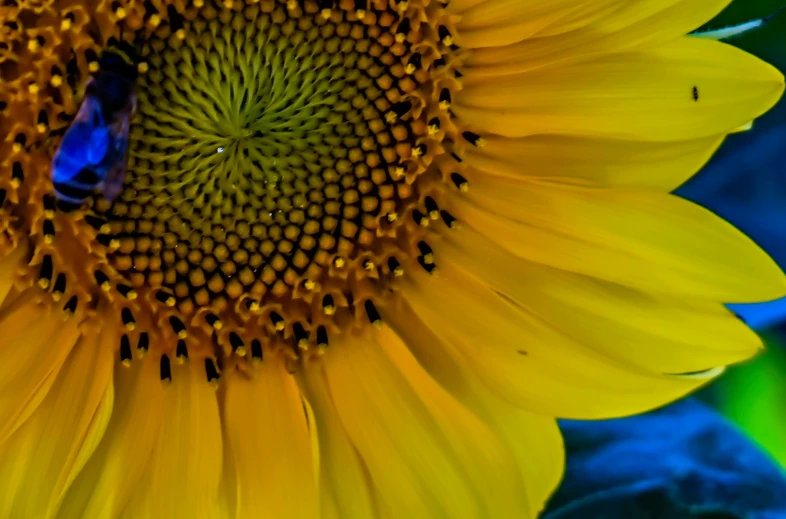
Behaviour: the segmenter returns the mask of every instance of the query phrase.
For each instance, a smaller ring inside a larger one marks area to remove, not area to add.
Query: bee
[[[95,192],[101,192],[107,200],[111,201],[121,192],[127,167],[127,151],[130,121],[136,109],[136,95],[134,89],[137,73],[136,65],[129,62],[119,51],[109,48],[102,53],[99,59],[99,69],[86,84],[83,100],[78,111],[63,137],[53,157],[51,173],[55,195],[64,209],[73,209],[81,205]]]

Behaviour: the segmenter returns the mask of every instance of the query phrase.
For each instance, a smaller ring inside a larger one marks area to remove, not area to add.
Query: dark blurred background
[[[786,100],[782,98],[779,104],[755,123],[751,131],[730,136],[715,158],[697,175],[676,192],[681,195],[705,206],[736,225],[770,253],[782,267],[786,268]],[[786,467],[786,299],[767,304],[735,306],[735,310],[764,336],[770,348],[756,359],[730,369],[718,382],[699,396],[742,427]],[[781,11],[767,26],[727,41],[786,71],[786,11]],[[703,29],[716,29],[770,15],[785,5],[785,0],[737,0]]]

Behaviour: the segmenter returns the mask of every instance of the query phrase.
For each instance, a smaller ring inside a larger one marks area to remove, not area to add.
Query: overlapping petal
[[[507,138],[496,135],[485,135],[485,147],[468,149],[465,156],[471,178],[483,174],[521,179],[540,179],[569,184],[604,187],[619,187],[652,189],[669,192],[678,187],[700,169],[723,141],[722,134],[696,139],[673,142],[654,142],[560,135],[535,135],[519,138]]]
[[[304,405],[295,380],[286,370],[282,358],[270,355],[252,374],[235,373],[228,376],[221,395],[225,461],[224,485],[228,495],[228,517],[240,519],[266,516],[284,519],[316,518],[319,508],[313,460],[317,453],[312,451]]]
[[[722,302],[742,302],[775,299],[786,290],[786,279],[777,265],[747,237],[727,223],[705,209],[672,195],[649,191],[618,189],[596,189],[547,183],[506,181],[500,178],[484,178],[451,208],[461,220],[518,257],[645,291]]]
[[[521,475],[507,448],[486,424],[439,386],[417,362],[397,335],[387,328],[377,333],[349,338],[326,355],[324,361],[308,367],[305,377],[323,377],[329,391],[336,414],[369,471],[369,478],[373,483],[381,518],[408,515],[415,517],[460,517],[475,518],[505,516],[527,510],[526,494]]]
[[[515,406],[489,389],[475,373],[470,364],[461,358],[457,350],[446,343],[426,325],[408,303],[402,302],[386,310],[386,318],[395,332],[406,344],[420,365],[443,387],[455,398],[487,423],[511,451],[525,480],[531,515],[536,513],[559,482],[563,471],[564,452],[560,433],[553,418]],[[530,449],[530,445],[539,445],[539,450]]]
[[[573,30],[542,34],[529,37],[524,34],[516,43],[500,46],[490,46],[484,42],[468,54],[466,63],[475,74],[483,76],[501,76],[597,55],[614,54],[639,48],[652,47],[685,35],[708,21],[730,3],[730,0],[630,0],[618,4],[618,8],[586,25],[580,25]]]
[[[135,364],[129,369],[119,365],[115,369],[115,403],[112,415],[102,442],[69,489],[57,518],[78,519],[84,517],[122,517],[138,491],[143,491],[147,481],[143,479],[152,458],[164,418],[164,394],[165,388],[159,378],[158,362],[149,357]],[[169,499],[173,504],[183,499]]]
[[[698,139],[733,131],[766,111],[780,98],[784,87],[783,75],[771,66],[734,47],[714,41],[686,37],[651,49],[607,55],[539,70],[490,79],[467,70],[465,85],[454,107],[456,114],[467,124],[489,133],[510,137],[520,137],[536,134],[557,134],[648,141],[676,141]]]
[[[404,295],[413,308],[443,344],[449,345],[475,374],[501,398],[515,405],[541,413],[574,418],[599,418],[629,414],[644,408],[654,408],[698,388],[716,373],[710,372],[707,379],[687,379],[635,370],[609,356],[597,352],[533,315],[526,312],[484,284],[463,273],[447,261],[433,277],[419,276],[416,282],[404,289]]]
[[[541,37],[569,32],[587,26],[608,16],[624,3],[620,0],[557,0],[550,2],[540,2],[536,0],[488,0],[465,9],[451,4],[450,8],[462,14],[457,27],[459,31],[461,44],[470,48],[479,47],[500,46],[515,43],[533,37]]]
[[[7,440],[36,410],[49,392],[69,354],[79,338],[78,322],[67,318],[61,313],[38,301],[35,294],[26,293],[6,304],[0,315],[0,355],[4,361],[0,363],[0,442]]]
[[[640,291],[617,284],[523,260],[514,256],[467,227],[436,246],[435,251],[470,276],[485,284],[530,314],[541,318],[574,339],[613,358],[654,373],[679,373],[700,371],[746,359],[757,352],[762,345],[760,338],[720,303],[715,302]]]
[[[41,401],[32,413],[28,407],[25,420],[18,416],[11,420],[4,416],[2,423],[16,425],[11,434],[0,442],[0,516],[4,517],[37,518],[46,519],[54,517],[68,487],[91,455],[102,437],[112,412],[113,402],[112,369],[112,351],[102,347],[105,335],[96,335],[79,339],[62,363],[62,368],[54,370],[50,375],[52,382],[43,382],[39,389]],[[5,394],[11,395],[13,391],[5,390]]]

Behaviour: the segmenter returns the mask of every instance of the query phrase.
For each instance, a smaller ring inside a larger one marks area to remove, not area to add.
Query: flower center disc
[[[367,26],[358,21],[348,21],[341,10],[328,20],[320,13],[293,12],[281,3],[270,13],[245,13],[202,9],[194,20],[184,22],[185,40],[152,38],[143,44],[142,55],[151,67],[139,83],[139,120],[131,135],[128,185],[119,202],[105,212],[111,221],[122,225],[121,250],[132,255],[130,263],[120,254],[114,263],[121,272],[142,271],[148,285],[165,285],[180,299],[191,299],[200,307],[219,295],[233,300],[246,295],[257,300],[268,294],[285,302],[294,298],[295,289],[307,283],[306,291],[336,275],[327,268],[332,261],[337,270],[351,268],[364,252],[371,261],[385,260],[380,237],[394,232],[400,222],[390,216],[404,209],[412,191],[394,170],[411,158],[413,135],[409,122],[387,123],[386,116],[394,104],[418,87],[415,78],[391,76],[390,68],[404,69],[399,55],[406,51],[404,44],[392,49],[373,42]],[[161,261],[139,267],[150,254]]]
[[[433,218],[451,219],[427,193],[426,184],[442,181],[426,173],[433,156],[442,151],[451,90],[456,86],[449,32],[430,11],[442,13],[440,4],[347,1],[340,4],[270,0],[246,6],[202,5],[177,11],[171,8],[154,29],[137,29],[134,41],[145,67],[137,82],[138,107],[130,132],[128,171],[122,193],[113,204],[98,196],[85,216],[99,231],[97,241],[104,245],[106,265],[96,269],[95,278],[106,293],[119,290],[122,322],[132,331],[141,320],[178,346],[178,356],[187,348],[213,343],[244,354],[253,336],[272,342],[294,339],[294,352],[327,345],[327,334],[379,322],[379,305],[409,264],[433,269],[423,227]],[[437,20],[435,27],[419,20]]]

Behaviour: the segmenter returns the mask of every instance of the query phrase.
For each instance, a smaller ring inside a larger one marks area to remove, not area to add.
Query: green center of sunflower
[[[456,133],[449,113],[455,57],[448,28],[441,24],[440,5],[349,2],[340,6],[270,0],[244,7],[203,5],[180,13],[171,9],[168,17],[136,32],[134,43],[144,63],[137,85],[138,108],[130,130],[128,171],[123,190],[113,204],[98,196],[83,218],[95,228],[99,261],[90,267],[98,286],[89,292],[115,306],[126,330],[121,340],[121,359],[129,362],[134,342],[143,353],[153,343],[167,355],[216,357],[261,357],[264,347],[287,348],[296,355],[325,349],[329,333],[349,333],[355,327],[379,323],[386,296],[408,268],[434,269],[424,228],[432,219],[451,224],[454,218],[439,207],[428,186],[440,183],[444,173],[429,165],[443,151],[445,136]],[[41,268],[41,285],[65,293],[48,254]]]

